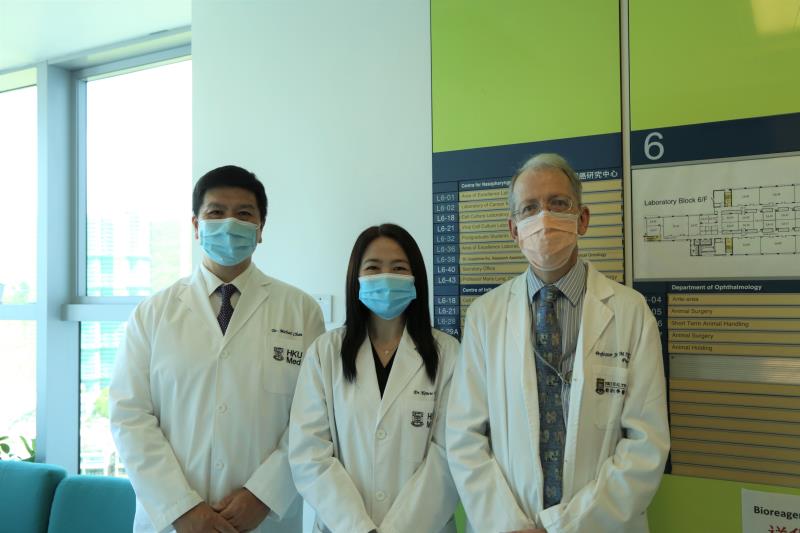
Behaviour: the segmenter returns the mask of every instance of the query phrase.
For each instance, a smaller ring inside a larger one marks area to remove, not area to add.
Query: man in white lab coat
[[[247,170],[231,165],[209,171],[196,184],[193,196],[193,225],[203,251],[203,260],[192,276],[181,280],[141,303],[130,318],[110,387],[110,416],[113,436],[137,496],[134,531],[143,532],[245,531],[300,532],[302,520],[301,502],[293,483],[287,457],[288,423],[295,385],[304,351],[324,329],[320,308],[310,296],[261,272],[250,260],[262,234],[268,205],[263,185]]]
[[[467,311],[460,359],[455,370],[448,409],[446,443],[451,470],[472,529],[481,532],[648,532],[646,510],[659,485],[669,447],[664,373],[658,326],[640,294],[610,280],[578,256],[577,236],[587,233],[589,209],[581,203],[581,183],[567,162],[557,154],[541,154],[527,161],[512,179],[509,191],[509,232],[530,263],[526,272],[477,299]]]

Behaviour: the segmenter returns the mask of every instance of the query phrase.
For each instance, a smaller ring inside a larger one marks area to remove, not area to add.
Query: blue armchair
[[[135,510],[135,494],[128,479],[83,475],[85,476],[69,476],[58,485],[53,501],[48,533],[131,533]]]
[[[53,465],[14,461],[0,461],[0,533],[18,533],[23,531],[30,533],[46,533],[50,516],[51,505],[56,488],[66,475],[66,471],[62,468]]]

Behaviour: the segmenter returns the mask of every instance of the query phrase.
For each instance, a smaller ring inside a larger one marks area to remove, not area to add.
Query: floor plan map
[[[796,275],[800,251],[800,156],[710,163],[635,170],[632,189],[635,208],[634,225],[634,262],[637,278],[664,279],[701,278],[713,271],[716,276],[767,276]],[[719,183],[725,183],[728,187],[714,187]]]
[[[710,197],[715,211],[709,213],[692,215],[660,216],[645,217],[645,231],[644,238],[646,242],[671,241],[687,241],[690,256],[722,255],[793,254],[800,252],[800,183],[791,185],[748,187],[736,189],[716,189]]]

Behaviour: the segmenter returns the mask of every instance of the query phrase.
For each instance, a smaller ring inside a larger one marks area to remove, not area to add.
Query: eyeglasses
[[[520,220],[539,214],[544,209],[548,211],[559,213],[568,212],[574,207],[575,203],[569,196],[554,196],[547,201],[544,207],[536,200],[525,203],[517,210],[511,213],[515,217]]]

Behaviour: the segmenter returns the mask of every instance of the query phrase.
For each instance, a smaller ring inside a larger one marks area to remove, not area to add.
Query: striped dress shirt
[[[556,368],[562,379],[561,393],[565,424],[568,419],[572,371],[580,326],[584,295],[586,290],[587,268],[586,263],[579,257],[576,264],[560,279],[554,283],[561,293],[554,304],[562,335],[562,361],[560,368]],[[527,272],[527,278],[528,298],[531,309],[531,344],[535,347],[535,336],[534,338],[536,310],[539,304],[538,292],[546,283],[540,280],[529,265]]]

